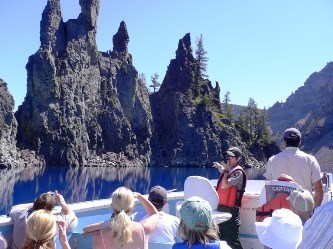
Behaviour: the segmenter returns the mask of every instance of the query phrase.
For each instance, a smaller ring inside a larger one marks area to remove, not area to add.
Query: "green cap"
[[[212,210],[210,205],[209,202],[199,197],[195,196],[193,196],[185,201],[180,210],[181,217],[186,226],[188,226],[190,229],[202,231],[205,230],[210,227],[212,220]]]
[[[231,147],[227,150],[226,154],[230,156],[235,157],[237,158],[242,157],[242,151],[237,147]]]

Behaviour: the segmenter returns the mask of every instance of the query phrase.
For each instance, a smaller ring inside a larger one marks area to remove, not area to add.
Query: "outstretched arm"
[[[141,222],[144,228],[145,234],[151,234],[155,229],[157,225],[159,218],[158,210],[155,207],[151,202],[140,194],[135,192],[134,195],[134,197],[138,199],[146,211],[150,216],[143,220]]]
[[[158,212],[154,205],[147,199],[144,197],[139,193],[135,192],[134,194],[134,198],[137,198],[144,208],[149,215],[158,214]]]
[[[314,208],[315,208],[321,205],[321,203],[323,199],[324,192],[323,191],[323,185],[321,179],[317,181],[314,184]]]
[[[65,202],[64,198],[61,194],[60,195],[56,189],[55,194],[55,200],[61,205],[63,213],[66,215],[74,215],[75,217],[75,214],[71,207]]]
[[[66,226],[64,221],[57,221],[57,223],[59,231],[59,239],[61,243],[62,247],[62,249],[71,249],[67,239],[66,232]]]
[[[88,225],[83,228],[83,234],[86,234],[96,231],[103,229],[103,222],[98,222],[100,223],[96,223]]]

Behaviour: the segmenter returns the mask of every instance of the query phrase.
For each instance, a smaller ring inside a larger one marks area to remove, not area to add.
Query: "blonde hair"
[[[126,214],[133,209],[134,205],[134,199],[133,192],[129,189],[125,187],[121,187],[114,191],[111,198],[112,200],[111,206],[112,206],[115,212],[115,216],[111,220],[110,226],[112,230],[112,233],[115,244],[119,247],[123,247],[126,243],[132,242],[132,237],[131,222],[130,217]]]
[[[54,237],[56,233],[56,222],[51,212],[43,209],[41,209],[32,213],[28,218],[26,224],[26,237],[25,244],[23,249],[55,249]]]
[[[206,229],[202,231],[200,230],[196,230],[190,229],[184,222],[182,218],[181,220],[178,229],[178,233],[180,238],[185,242],[186,242],[190,249],[194,243],[206,244],[210,242],[212,240],[217,240],[219,239],[218,232],[218,228],[215,222],[213,220],[210,226]]]

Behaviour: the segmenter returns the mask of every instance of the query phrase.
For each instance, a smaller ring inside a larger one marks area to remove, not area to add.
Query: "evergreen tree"
[[[264,146],[268,144],[272,143],[273,139],[269,127],[268,114],[266,109],[260,110],[257,108],[257,104],[253,98],[250,98],[247,107],[243,108],[240,114],[239,121],[235,124],[241,133],[242,139],[249,145],[254,143],[258,143]]]
[[[222,104],[223,104],[223,108],[227,118],[232,122],[234,121],[233,109],[231,104],[230,103],[230,91],[227,91],[224,96]]]
[[[206,75],[207,67],[207,63],[209,59],[207,56],[207,51],[205,51],[203,44],[203,38],[202,33],[196,42],[197,48],[195,52],[197,64],[197,80],[199,83],[200,78],[207,78],[208,76]]]
[[[265,107],[264,109],[260,111],[259,120],[256,131],[257,129],[258,140],[262,141],[264,143],[268,143],[272,141],[273,139],[270,133],[269,126],[268,113]]]
[[[155,74],[151,76],[151,80],[152,84],[148,87],[152,87],[154,91],[155,93],[156,91],[161,85],[162,84],[158,82],[159,75],[156,73]]]
[[[140,73],[138,76],[139,81],[144,84],[146,84],[146,77],[144,73]]]
[[[248,127],[248,132],[251,136],[252,141],[255,137],[256,133],[255,134],[256,127],[258,120],[258,111],[257,104],[254,100],[253,98],[250,98],[248,102],[247,109]]]

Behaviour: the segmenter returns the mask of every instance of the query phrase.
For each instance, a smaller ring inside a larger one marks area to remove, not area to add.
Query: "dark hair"
[[[44,209],[50,211],[54,208],[55,204],[55,200],[51,194],[48,193],[44,193],[42,194],[36,198],[33,204],[33,210],[37,210]]]
[[[301,138],[300,140],[300,138],[294,139],[294,138],[292,139],[288,138],[284,138],[285,144],[286,142],[286,147],[298,147],[300,143]]]
[[[154,202],[154,201],[149,198],[148,199],[155,207],[158,211],[161,211],[163,208],[165,204],[165,202],[161,203]]]

